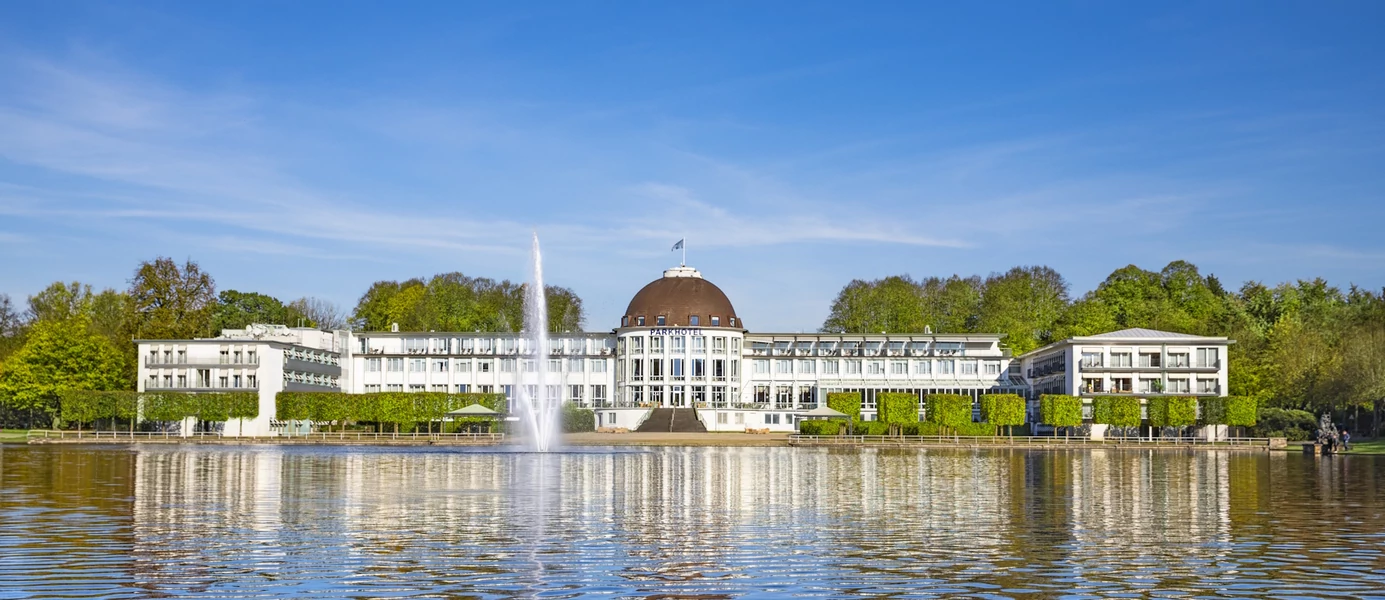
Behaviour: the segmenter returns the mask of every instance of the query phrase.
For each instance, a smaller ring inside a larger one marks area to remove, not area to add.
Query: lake
[[[614,448],[545,455],[482,449],[242,446],[54,447],[0,446],[0,597],[453,597],[825,597],[894,595],[904,597],[1385,597],[1385,457],[1356,456],[1313,459],[1290,453],[1144,450],[874,450],[799,448]]]

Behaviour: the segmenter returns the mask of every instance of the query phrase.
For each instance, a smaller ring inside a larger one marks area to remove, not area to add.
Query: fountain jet
[[[539,452],[548,452],[557,448],[561,415],[560,398],[550,393],[547,378],[549,347],[546,292],[543,280],[542,258],[538,236],[536,231],[532,239],[531,256],[532,260],[530,280],[527,287],[524,305],[524,334],[536,365],[532,372],[538,379],[531,384],[522,378],[517,394],[521,418],[526,422],[532,441],[532,450]]]

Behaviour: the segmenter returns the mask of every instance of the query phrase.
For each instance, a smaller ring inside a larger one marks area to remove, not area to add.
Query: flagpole
[[[682,253],[682,260],[680,266],[682,267],[686,267],[686,235],[682,241],[681,247]]]

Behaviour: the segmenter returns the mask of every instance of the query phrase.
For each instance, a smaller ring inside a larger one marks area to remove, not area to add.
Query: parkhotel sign
[[[649,330],[650,335],[671,336],[697,335],[701,335],[701,328],[653,328]]]

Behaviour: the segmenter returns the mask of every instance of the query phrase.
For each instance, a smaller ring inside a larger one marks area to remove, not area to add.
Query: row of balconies
[[[874,350],[857,348],[853,349],[818,349],[814,350],[796,349],[752,349],[748,351],[750,356],[819,356],[826,357],[837,356],[930,357],[957,357],[974,356],[963,350],[942,350],[938,349],[918,350],[890,350],[886,349]]]
[[[1153,369],[1166,370],[1176,369],[1197,370],[1220,370],[1221,360],[1213,361],[1209,364],[1195,365],[1186,363],[1158,365],[1147,363],[1128,365],[1106,365],[1099,361],[1092,361],[1084,360],[1079,363],[1083,370],[1102,370],[1109,371],[1132,370],[1149,370]]]
[[[159,390],[167,390],[222,391],[255,391],[259,389],[258,382],[245,385],[237,386],[230,384],[223,386],[216,383],[204,385],[179,385],[171,383],[167,385],[160,381],[153,381],[145,380],[144,391]]]
[[[725,376],[671,376],[657,377],[651,376],[647,378],[642,375],[635,375],[630,377],[630,381],[664,381],[682,381],[686,380],[691,381],[701,381],[724,382],[729,379]]]
[[[206,358],[194,357],[167,357],[145,356],[144,365],[149,367],[166,366],[209,366],[220,365],[243,366],[252,366],[260,364],[259,355],[239,358],[233,357],[210,357]]]
[[[381,348],[368,348],[364,353],[368,355],[423,355],[446,356],[470,356],[474,355],[491,356],[532,356],[539,354],[532,350],[506,349],[461,349],[454,351],[450,351],[434,349],[408,349],[398,352],[391,352]],[[565,351],[549,351],[548,356],[580,356],[593,355],[608,356],[614,353],[613,349],[604,347],[595,351],[589,352],[582,349],[569,349]]]

